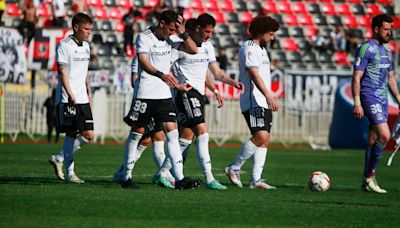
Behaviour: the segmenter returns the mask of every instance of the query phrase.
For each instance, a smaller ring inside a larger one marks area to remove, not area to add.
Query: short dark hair
[[[75,15],[72,19],[72,27],[74,27],[76,25],[81,24],[85,24],[87,23],[92,24],[93,22],[92,18],[86,14],[82,13],[79,13]]]
[[[372,24],[371,26],[373,31],[375,27],[379,27],[378,28],[382,27],[383,23],[383,22],[392,23],[393,23],[393,20],[389,15],[385,14],[382,14],[378,15],[372,18]]]
[[[185,23],[185,29],[186,31],[190,31],[194,30],[197,26],[198,25],[197,20],[198,19],[192,18],[188,19]]]
[[[200,27],[204,28],[209,25],[213,26],[214,28],[216,24],[216,21],[214,17],[207,13],[204,13],[200,15],[197,18],[197,23]]]
[[[159,22],[163,21],[167,24],[173,23],[177,22],[178,18],[178,14],[175,11],[171,10],[166,10],[162,12],[159,19]]]
[[[250,24],[249,29],[250,34],[254,37],[269,32],[276,32],[279,28],[279,24],[276,20],[269,16],[258,16],[254,18],[253,19]]]

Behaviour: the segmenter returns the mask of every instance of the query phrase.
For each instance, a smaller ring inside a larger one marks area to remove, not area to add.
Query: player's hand
[[[239,90],[242,92],[240,93],[243,93],[245,88],[244,84],[240,82],[237,82],[235,81],[234,87]]]
[[[179,35],[185,32],[185,30],[183,26],[183,17],[180,15],[178,15],[178,18],[176,23],[175,24],[177,31]]]
[[[272,112],[278,111],[279,107],[279,105],[275,98],[271,96],[268,96],[267,99],[267,103]]]
[[[184,84],[178,84],[174,87],[178,90],[184,92],[186,92],[192,89],[192,86],[191,85],[187,83],[182,83]]]
[[[68,97],[68,101],[69,105],[74,106],[76,105],[76,99],[73,95]]]
[[[172,88],[176,87],[177,83],[177,79],[173,76],[170,74],[163,74],[161,77],[162,80],[171,88]]]
[[[364,117],[364,113],[363,109],[361,105],[355,105],[353,109],[353,113],[355,118],[360,119]]]
[[[215,95],[215,97],[218,103],[218,108],[221,108],[224,104],[224,100],[220,93],[219,93]]]

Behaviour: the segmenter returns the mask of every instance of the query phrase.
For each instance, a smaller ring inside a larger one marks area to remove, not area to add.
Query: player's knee
[[[143,139],[142,139],[140,143],[140,145],[148,147],[152,141],[151,138],[152,137],[147,137]]]
[[[389,141],[390,139],[390,134],[382,134],[379,138],[379,140],[381,143],[386,145]]]
[[[158,131],[160,132],[156,132],[153,137],[153,140],[156,141],[163,141],[165,140],[165,136],[163,131]]]
[[[270,137],[268,132],[260,131],[253,136],[253,140],[252,140],[254,144],[258,147],[268,147],[269,145]]]
[[[93,131],[85,131],[81,133],[82,136],[86,138],[86,139],[90,141],[91,140],[93,139],[94,135]]]

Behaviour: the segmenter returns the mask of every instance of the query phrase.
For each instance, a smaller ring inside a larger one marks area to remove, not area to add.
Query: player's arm
[[[224,104],[224,100],[223,98],[216,87],[215,88],[215,84],[213,80],[207,72],[205,83],[207,88],[211,90],[215,95],[216,99],[218,103],[218,108],[221,108]]]
[[[68,95],[69,104],[71,105],[75,105],[76,104],[76,100],[74,96],[71,88],[69,83],[68,76],[67,64],[63,63],[57,63],[58,73],[61,82],[65,90]]]
[[[183,24],[183,18],[180,14],[178,17],[178,21],[176,23],[177,32],[180,38],[182,38],[184,42],[182,43],[184,44],[180,45],[179,50],[181,50],[187,53],[192,54],[196,54],[198,53],[198,49],[196,43],[193,41],[185,30]]]
[[[210,70],[213,74],[216,80],[217,80],[232,86],[235,87],[235,88],[243,91],[244,90],[244,86],[243,83],[239,82],[236,81],[230,78],[228,74],[221,69],[220,68],[216,62],[213,62],[209,64],[209,68]]]
[[[276,111],[279,109],[279,105],[268,89],[267,89],[258,72],[258,68],[256,67],[249,67],[251,68],[247,68],[248,73],[251,79],[257,87],[265,97],[267,101],[269,107],[272,111]]]
[[[397,103],[398,102],[400,108],[400,96],[396,80],[393,71],[390,71],[388,74],[388,86],[391,93],[396,99]]]
[[[361,85],[360,82],[364,72],[359,70],[355,70],[352,77],[352,93],[354,100],[354,104],[353,113],[356,118],[361,118],[364,116],[364,112],[362,106],[361,107],[360,93],[360,89]]]
[[[90,82],[90,78],[89,75],[87,75],[86,80],[86,86],[89,102],[90,106],[92,106],[93,102],[93,98],[91,88]]]
[[[138,60],[140,65],[143,70],[150,74],[160,78],[169,86],[172,88],[176,86],[177,82],[176,78],[170,74],[164,74],[164,73],[159,71],[153,66],[149,63],[148,58],[148,54],[146,53],[138,53]]]

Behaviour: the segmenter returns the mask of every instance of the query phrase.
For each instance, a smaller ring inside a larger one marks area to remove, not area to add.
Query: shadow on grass
[[[0,176],[0,184],[8,184],[29,185],[41,185],[45,184],[48,185],[52,185],[67,184],[64,182],[54,178],[42,177],[18,177],[4,176]],[[120,185],[111,181],[112,180],[85,180],[85,183],[79,185],[86,186],[91,186],[96,185],[94,186],[111,187],[115,187],[115,186],[119,187]],[[146,182],[134,182],[137,184],[145,186],[150,186],[154,185],[154,184]]]
[[[289,202],[291,202],[301,204],[308,204],[317,205],[315,204],[324,205],[336,205],[343,206],[341,205],[350,206],[357,206],[374,207],[386,207],[391,206],[393,205],[378,204],[360,203],[347,202],[333,201],[318,201],[312,200],[314,201],[297,200],[293,200]]]

